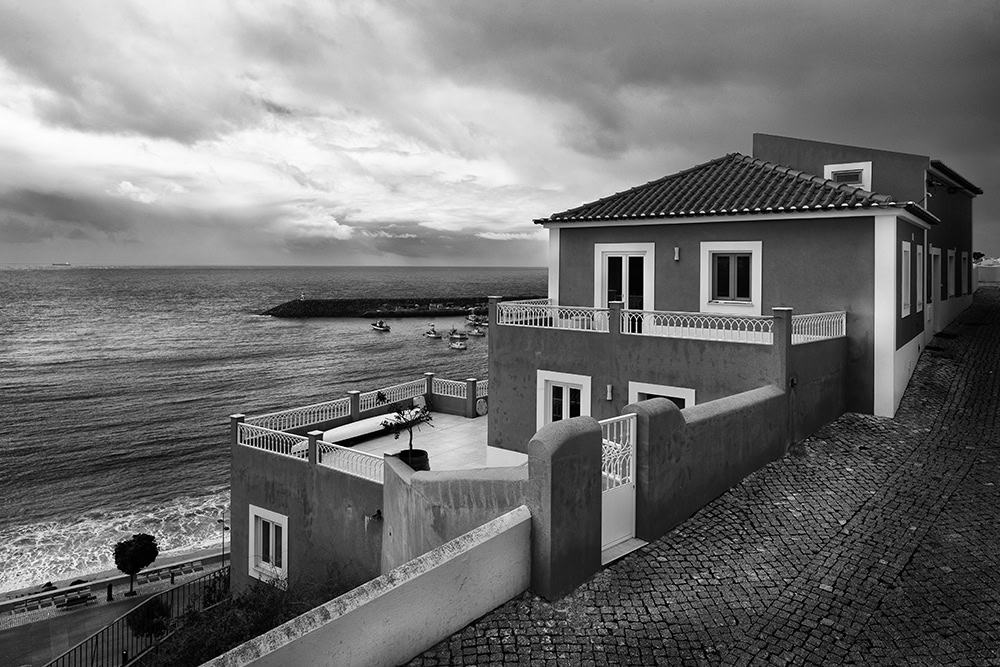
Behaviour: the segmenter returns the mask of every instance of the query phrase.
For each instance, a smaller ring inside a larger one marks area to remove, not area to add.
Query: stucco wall
[[[272,630],[205,664],[214,667],[246,665],[285,667],[291,665],[374,666],[402,664],[527,589],[530,573],[530,513],[522,506],[458,538]]]
[[[927,265],[927,248],[924,237],[924,230],[920,227],[897,217],[895,253],[897,270],[897,276],[894,302],[896,310],[896,350],[900,349],[915,337],[923,334],[924,322],[924,311],[917,312],[917,264],[916,253],[918,244],[922,246],[925,257],[925,273]],[[902,301],[901,278],[903,269],[902,260],[902,245],[904,241],[909,242],[911,255],[909,270],[909,302],[911,306],[909,315],[905,316],[901,315]]]
[[[490,357],[490,405],[488,429],[489,445],[527,453],[526,446],[538,427],[536,417],[537,373],[538,369],[591,376],[591,417],[603,419],[619,415],[628,401],[628,381],[648,382],[679,387],[697,387],[697,402],[707,401],[771,383],[780,383],[777,354],[772,346],[631,335],[492,325]],[[612,384],[612,401],[606,400],[607,384]]]
[[[858,388],[849,384],[846,380],[847,347],[845,338],[840,338],[791,346],[789,402],[792,441],[797,442],[807,437],[821,426],[837,418],[846,411],[847,397],[850,393],[857,392]]]
[[[931,244],[942,249],[942,285],[938,287],[941,299],[947,299],[947,284],[945,276],[947,269],[947,249],[956,249],[955,283],[957,296],[961,291],[961,252],[969,252],[969,271],[971,272],[973,246],[973,197],[960,191],[949,192],[948,186],[933,186],[928,189],[929,196],[927,208],[943,222],[933,227],[928,233]]]
[[[236,592],[248,585],[249,511],[250,504],[287,516],[287,568],[289,583],[323,580],[336,582],[338,589],[346,591],[379,575],[381,562],[382,522],[365,520],[382,508],[382,485],[300,459],[279,455],[250,447],[233,444],[231,473],[232,586]]]
[[[609,223],[608,227],[565,227],[560,230],[560,304],[594,306],[594,243],[655,243],[654,303],[656,310],[699,311],[700,245],[701,241],[762,241],[762,314],[769,314],[772,307],[792,307],[797,314],[843,310],[848,312],[848,380],[860,389],[851,398],[850,410],[871,413],[873,406],[874,343],[872,338],[874,299],[874,227],[872,217],[849,218],[761,220],[748,218],[746,222],[669,224],[644,226]],[[673,259],[673,247],[679,247],[679,262]]]
[[[655,539],[679,524],[755,470],[783,455],[789,443],[787,427],[787,401],[784,392],[772,385],[690,407],[679,412],[675,405],[664,399],[653,399],[628,406],[625,411],[638,414],[638,440],[637,537],[649,540]]]
[[[394,457],[385,457],[383,501],[384,530],[381,569],[384,573],[453,539],[525,503],[528,479],[527,464],[517,467],[451,471],[415,471]]]

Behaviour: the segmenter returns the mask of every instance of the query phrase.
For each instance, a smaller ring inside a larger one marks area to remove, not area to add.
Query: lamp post
[[[217,520],[221,527],[221,564],[224,568],[225,554],[225,532],[230,529],[223,518]]]

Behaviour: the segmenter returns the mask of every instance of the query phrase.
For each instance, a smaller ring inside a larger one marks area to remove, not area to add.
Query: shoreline
[[[186,561],[219,557],[222,553],[221,543],[218,548],[200,548],[183,551],[168,556],[158,557],[153,563],[139,573],[137,577],[145,573]],[[69,587],[73,581],[83,580],[88,584],[118,577],[128,577],[116,568],[102,570],[58,579],[49,579],[55,587],[47,592],[51,592]],[[0,593],[3,597],[2,602],[10,602],[17,599],[44,592],[42,588],[47,581],[40,581],[30,586],[2,591]],[[230,554],[228,548],[224,554]]]

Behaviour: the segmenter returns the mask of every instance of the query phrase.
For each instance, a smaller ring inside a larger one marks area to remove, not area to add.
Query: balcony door
[[[621,301],[625,310],[650,311],[654,308],[653,282],[655,273],[654,260],[655,243],[636,243],[634,244],[595,244],[594,281],[594,307],[599,308],[607,308],[611,302]],[[635,333],[641,330],[642,320],[640,316],[629,317],[622,330]]]

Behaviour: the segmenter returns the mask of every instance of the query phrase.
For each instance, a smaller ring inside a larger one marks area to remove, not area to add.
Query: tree
[[[122,572],[130,576],[130,590],[124,595],[129,596],[136,595],[134,588],[135,576],[143,569],[155,561],[158,554],[158,548],[155,538],[150,535],[141,533],[134,535],[129,539],[117,543],[114,548],[114,560],[117,568]]]

